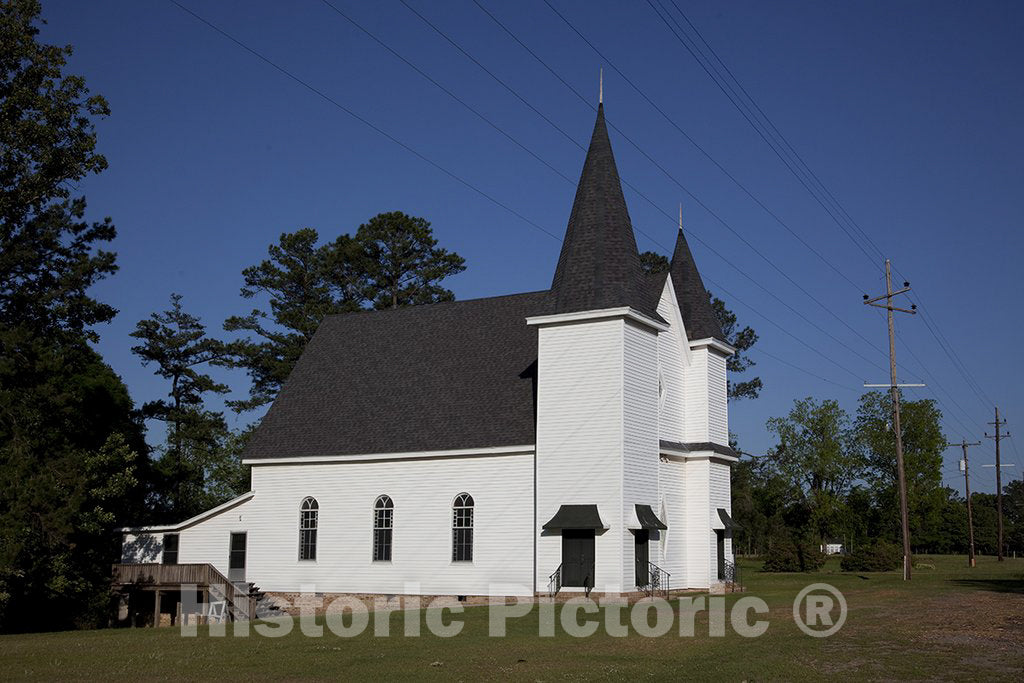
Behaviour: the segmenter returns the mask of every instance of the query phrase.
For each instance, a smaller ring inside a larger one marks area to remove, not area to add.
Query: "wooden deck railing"
[[[234,607],[249,611],[251,607],[249,597],[248,584],[234,584],[213,566],[205,563],[181,564],[137,563],[133,564],[112,564],[112,584],[121,587],[131,586],[176,589],[183,585],[194,585],[200,588],[208,588],[215,586],[224,591],[224,596]]]

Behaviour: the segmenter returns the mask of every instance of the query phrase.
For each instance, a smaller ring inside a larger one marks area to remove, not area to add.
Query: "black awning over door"
[[[718,508],[717,511],[719,516],[721,520],[724,525],[725,530],[732,530],[740,527],[732,520],[732,519],[728,513],[724,508]]]
[[[665,530],[669,527],[659,519],[653,511],[650,505],[635,504],[636,515],[642,529],[652,529]]]
[[[605,526],[600,517],[597,505],[561,505],[558,511],[548,522],[543,525],[543,529],[549,530],[572,529],[604,529]]]

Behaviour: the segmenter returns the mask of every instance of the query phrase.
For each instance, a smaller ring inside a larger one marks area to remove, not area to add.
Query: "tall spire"
[[[603,104],[599,104],[596,122],[577,190],[551,289],[553,314],[629,306],[655,319],[659,319],[645,292],[637,247],[606,127]]]
[[[682,206],[680,205],[680,225],[670,267],[670,272],[677,301],[680,307],[684,326],[689,340],[712,338],[728,343],[722,331],[721,325],[713,308],[682,229]]]

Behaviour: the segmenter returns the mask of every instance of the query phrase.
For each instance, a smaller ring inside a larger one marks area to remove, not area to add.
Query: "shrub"
[[[885,541],[876,541],[870,545],[861,547],[841,560],[841,567],[842,571],[861,572],[879,572],[896,570],[901,566],[903,558],[902,549],[895,544]]]
[[[766,554],[762,570],[768,572],[806,572],[819,570],[825,563],[825,556],[816,545],[805,541],[798,542],[790,538],[781,538],[776,540]]]

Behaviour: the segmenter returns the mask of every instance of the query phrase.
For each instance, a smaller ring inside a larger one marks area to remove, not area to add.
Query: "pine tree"
[[[211,365],[224,364],[229,349],[225,343],[207,336],[205,327],[197,317],[184,311],[179,294],[171,294],[169,309],[139,321],[132,336],[143,342],[131,349],[147,365],[155,365],[155,373],[169,382],[167,398],[148,402],[143,407],[144,416],[166,424],[166,437],[157,466],[167,480],[168,511],[178,520],[189,517],[222,500],[211,500],[211,491],[222,491],[215,475],[237,459],[238,453],[231,447],[232,439],[222,413],[209,410],[205,407],[206,396],[226,394],[230,388],[217,382],[206,372]]]

